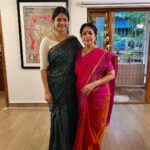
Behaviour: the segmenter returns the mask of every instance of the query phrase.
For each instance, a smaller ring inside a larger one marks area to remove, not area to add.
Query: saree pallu
[[[106,127],[110,103],[110,98],[111,94],[110,87],[109,83],[104,84],[99,87],[95,89],[87,96],[82,93],[82,90],[85,85],[101,78],[107,74],[107,72],[109,72],[114,69],[113,65],[111,61],[112,57],[112,54],[105,50],[98,48],[96,48],[84,56],[82,58],[80,50],[77,54],[77,56],[75,66],[75,71],[77,78],[76,86],[77,90],[78,102],[78,123],[74,146],[73,150],[100,150],[100,147],[105,127]]]
[[[107,123],[105,124],[109,125],[111,117],[114,100],[115,90],[115,82],[118,71],[118,55],[117,57],[114,53],[110,52],[110,59],[112,63],[115,73],[115,78],[109,82],[110,92],[110,100],[108,114],[107,119]]]
[[[49,150],[72,150],[76,131],[77,119],[77,103],[75,85],[75,79],[74,68],[75,54],[76,50],[82,47],[76,37],[73,36],[69,38],[51,48],[51,49],[48,54],[48,59],[49,63],[48,70],[49,74],[48,75],[48,82],[49,88],[51,92],[54,106],[51,113],[51,128],[50,135]]]

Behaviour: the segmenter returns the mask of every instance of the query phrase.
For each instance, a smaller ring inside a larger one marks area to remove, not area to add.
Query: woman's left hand
[[[90,92],[95,89],[96,85],[93,81],[92,83],[87,84],[84,86],[82,90],[83,94],[88,95],[89,95]]]

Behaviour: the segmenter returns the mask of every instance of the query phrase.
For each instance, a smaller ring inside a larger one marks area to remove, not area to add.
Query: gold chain
[[[61,40],[57,37],[55,33],[54,34],[54,35],[57,41],[60,42]]]
[[[65,36],[64,37],[63,39],[58,38],[58,37],[54,32],[54,35],[57,41],[60,42],[66,39],[67,38],[69,37]]]

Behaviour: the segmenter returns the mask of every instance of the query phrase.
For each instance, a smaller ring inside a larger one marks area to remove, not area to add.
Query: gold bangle
[[[94,83],[94,87],[96,87],[96,83],[94,81],[93,85]]]
[[[44,94],[50,93],[48,92],[44,92]]]

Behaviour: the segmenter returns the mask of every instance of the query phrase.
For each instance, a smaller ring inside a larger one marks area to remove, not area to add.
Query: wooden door
[[[4,87],[4,83],[3,70],[2,61],[3,63],[2,55],[3,43],[2,38],[2,34],[1,30],[2,32],[1,28],[2,30],[1,23],[0,21],[0,91],[4,91],[5,90]]]
[[[5,62],[4,51],[3,36],[2,28],[1,15],[0,16],[0,48],[1,52],[0,50],[1,57],[0,70],[0,84],[1,88],[4,92],[5,94],[6,106],[9,106],[9,102],[8,91],[7,81],[6,70]]]
[[[146,86],[146,102],[150,104],[150,33],[149,35],[149,43],[148,56],[148,60],[147,69],[147,73]]]
[[[88,12],[89,17],[88,15],[89,20],[87,21],[92,22],[97,26],[98,32],[97,37],[97,41],[96,45],[98,45],[98,46],[111,51],[112,49],[112,16],[111,18],[112,13],[108,11],[100,12],[101,11],[96,11],[92,9],[89,9]]]
[[[119,8],[113,9],[103,9],[93,8],[89,8],[88,11],[88,17],[93,19],[91,19],[96,25],[97,21],[97,17],[104,17],[104,47],[102,48],[110,50],[114,49],[114,39],[113,33],[115,29],[113,25],[115,17],[114,16],[114,12],[119,12],[126,11],[124,12],[132,11],[130,12],[137,11],[150,11],[150,9],[147,9],[149,10],[142,8],[144,9],[135,9],[123,8],[117,9]],[[144,102],[150,103],[150,38],[149,40],[149,47],[147,67],[146,84],[145,91],[143,93],[142,98],[144,100],[138,103],[146,103]],[[142,83],[140,83],[141,86],[143,82],[143,86],[145,86],[144,81],[144,67],[142,67],[142,73],[141,75],[143,78],[140,77],[138,78],[142,80]],[[133,71],[130,71],[130,76],[131,78],[131,73],[136,73]],[[126,73],[125,71],[124,75],[127,76],[127,72],[125,69]],[[120,63],[119,66],[119,67],[123,69],[123,68]],[[127,83],[124,79],[124,76],[123,79],[126,85]],[[119,69],[122,74],[123,74],[122,70]],[[132,83],[128,80],[129,85],[130,84]],[[135,80],[135,76],[134,78],[133,82]],[[139,71],[139,67],[137,67],[138,69]],[[130,66],[132,65],[130,64],[129,64]],[[139,74],[140,73],[136,74],[139,75]],[[137,80],[138,82],[140,81],[138,80]],[[119,75],[119,70],[118,73]],[[131,69],[133,70],[133,68]],[[127,78],[129,77],[125,77]],[[149,23],[150,25],[150,22]]]

